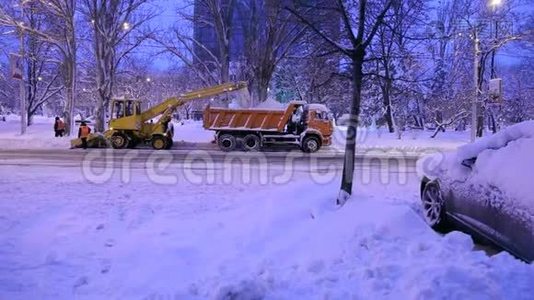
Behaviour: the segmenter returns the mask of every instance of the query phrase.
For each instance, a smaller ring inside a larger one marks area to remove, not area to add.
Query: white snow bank
[[[0,194],[7,195],[0,202],[0,299],[64,299],[81,298],[132,299],[444,299],[530,299],[534,291],[534,266],[525,264],[504,253],[490,258],[480,251],[474,251],[471,239],[462,233],[452,233],[443,238],[432,231],[408,205],[391,201],[391,195],[411,195],[411,188],[399,186],[365,186],[340,210],[332,205],[339,184],[320,185],[301,179],[284,186],[231,184],[198,185],[179,180],[180,186],[151,184],[140,169],[127,184],[116,178],[104,184],[87,184],[77,169],[46,168],[23,170],[8,167],[0,169],[11,176],[0,176]]]

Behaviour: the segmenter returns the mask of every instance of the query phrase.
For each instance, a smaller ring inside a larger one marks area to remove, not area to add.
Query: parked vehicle
[[[425,221],[434,229],[441,232],[446,232],[452,229],[459,229],[485,241],[489,241],[517,257],[529,262],[534,261],[534,186],[532,180],[534,173],[534,157],[531,152],[534,147],[534,120],[513,126],[497,134],[461,148],[455,152],[448,154],[440,162],[433,158],[425,158],[418,163],[425,165],[437,164],[437,167],[427,169],[421,183],[420,192]]]
[[[257,151],[268,145],[279,144],[291,144],[298,145],[305,152],[316,152],[323,146],[330,145],[333,131],[333,120],[326,106],[318,104],[308,104],[304,102],[296,101],[291,103],[284,109],[240,109],[214,108],[209,106],[204,110],[203,123],[205,129],[216,131],[216,141],[222,151],[234,151],[240,144],[245,151]]]

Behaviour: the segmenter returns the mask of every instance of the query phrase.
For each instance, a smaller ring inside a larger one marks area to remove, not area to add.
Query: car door
[[[461,178],[456,178],[449,183],[450,187],[446,209],[456,222],[466,227],[466,229],[493,241],[495,234],[495,216],[497,209],[493,202],[489,200],[487,191],[485,186],[475,180],[472,175],[473,169],[476,168],[476,159],[475,158],[462,162],[462,166],[457,167],[462,168],[466,175]]]
[[[492,198],[496,204],[495,215],[493,216],[494,222],[494,226],[496,233],[495,237],[498,241],[498,244],[506,250],[518,257],[527,261],[534,261],[534,217],[530,211],[519,206],[515,205],[516,201],[502,192],[496,187],[491,187],[493,194]]]

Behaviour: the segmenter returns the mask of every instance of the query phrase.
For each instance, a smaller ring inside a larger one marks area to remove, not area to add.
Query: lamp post
[[[495,61],[496,49],[492,50],[491,63],[490,78],[492,78],[492,79],[496,77],[495,69],[494,64],[495,66]],[[490,3],[492,10],[493,17],[495,17],[497,8],[498,6],[502,5],[502,0],[492,0]],[[498,37],[498,22],[497,18],[495,18],[494,23],[494,28],[495,32],[494,35],[495,43]]]
[[[475,141],[477,134],[478,120],[479,92],[480,94],[479,87],[479,68],[480,40],[479,41],[478,30],[476,26],[475,26],[472,34],[474,42],[474,74],[473,72],[474,78],[474,94],[472,104],[472,112],[471,135],[471,142]]]
[[[482,121],[483,116],[479,116],[481,109],[479,101],[480,89],[479,85],[480,77],[480,63],[479,59],[480,51],[480,43],[479,34],[477,26],[475,26],[472,33],[474,42],[474,92],[472,104],[472,113],[471,136],[471,142],[474,142],[477,136],[478,126],[479,122],[483,122]],[[496,8],[502,4],[502,0],[490,0],[489,4],[492,8],[493,12],[495,12]],[[492,61],[491,76],[494,77],[494,69],[493,67],[495,51],[494,50],[492,57]]]
[[[21,122],[21,135],[24,135],[26,133],[27,125],[27,114],[26,101],[25,88],[24,71],[25,73],[24,66],[25,49],[24,36],[23,21],[21,21],[21,25],[19,30],[20,38],[20,53],[22,69],[21,75],[20,86],[20,100]],[[21,11],[22,20],[24,20],[24,5],[27,1],[21,1],[20,7]]]

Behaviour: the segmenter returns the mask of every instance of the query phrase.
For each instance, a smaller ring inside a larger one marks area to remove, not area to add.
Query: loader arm
[[[159,104],[156,105],[141,113],[141,119],[143,123],[158,116],[163,115],[158,122],[159,123],[170,120],[173,112],[179,107],[189,102],[219,95],[226,92],[230,92],[247,88],[247,82],[238,82],[234,83],[227,83],[214,86],[193,91],[185,93],[181,95],[169,98]]]

